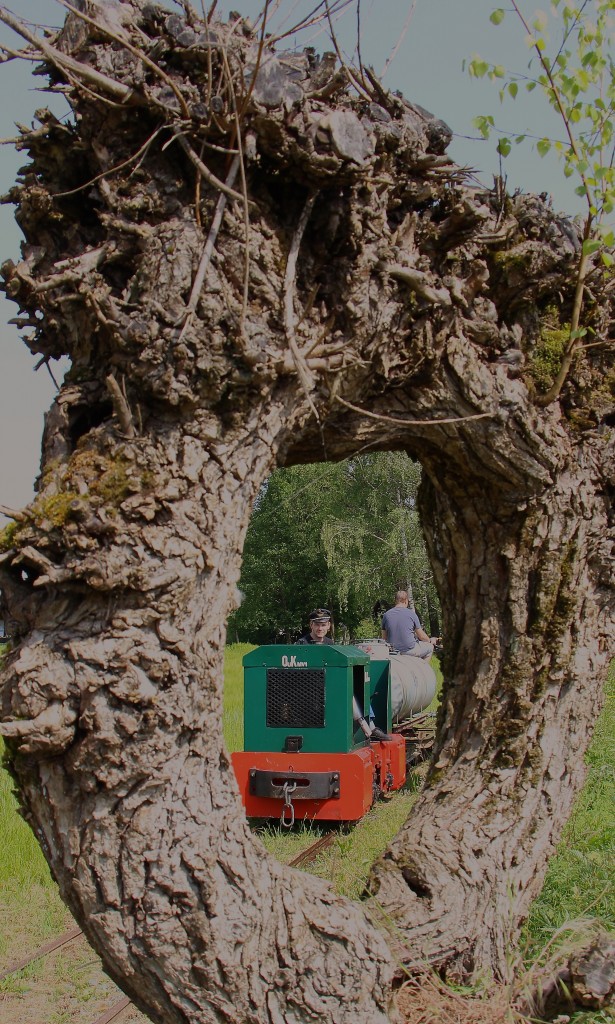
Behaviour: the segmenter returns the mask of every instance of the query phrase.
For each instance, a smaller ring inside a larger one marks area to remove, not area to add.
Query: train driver
[[[317,608],[309,614],[309,632],[302,636],[297,642],[299,644],[320,644],[333,645],[333,640],[327,635],[331,625],[331,614],[329,610],[324,608]]]
[[[309,614],[310,631],[297,641],[298,644],[321,644],[332,645],[333,641],[327,636],[331,623],[331,614],[329,610],[324,608],[317,608]],[[370,711],[370,722],[366,720],[357,700],[353,695],[353,720],[357,722],[367,739],[374,741],[384,742],[392,738],[374,724],[371,707]]]

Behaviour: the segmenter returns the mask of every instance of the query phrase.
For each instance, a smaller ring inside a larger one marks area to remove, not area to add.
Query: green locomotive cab
[[[371,661],[366,653],[352,646],[314,644],[310,645],[276,645],[260,647],[244,656],[244,750],[316,753],[346,753],[365,745],[367,741],[358,723],[353,720],[353,696],[364,716],[368,717],[371,703],[377,725],[386,733],[391,729],[391,709],[388,662]]]

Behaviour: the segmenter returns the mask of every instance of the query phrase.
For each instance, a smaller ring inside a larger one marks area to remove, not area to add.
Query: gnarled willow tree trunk
[[[506,941],[519,927],[583,777],[582,757],[598,707],[611,633],[608,488],[612,407],[602,347],[580,355],[558,404],[542,410],[533,401],[545,340],[564,333],[579,252],[574,228],[533,197],[502,198],[472,188],[446,155],[447,126],[369,80],[355,82],[309,54],[276,54],[240,20],[223,26],[135,0],[120,5],[83,3],[56,38],[27,38],[41,53],[53,84],[65,90],[75,116],[66,124],[45,113],[20,143],[32,160],[12,194],[26,239],[22,262],[3,267],[7,292],[24,311],[30,349],[47,357],[69,354],[72,368],[47,419],[38,496],[3,535],[1,589],[18,638],[3,672],[3,731],[28,817],[40,837],[65,898],[113,977],[156,1021],[386,1021],[394,961],[386,941],[358,906],[335,896],[326,884],[272,862],[245,826],[221,735],[222,650],[251,506],[262,482],[277,464],[341,458],[364,448],[403,448],[423,463],[422,513],[446,618],[448,661],[436,756],[413,818],[375,868],[372,885],[406,957],[430,956],[467,974],[477,967],[503,971]],[[598,271],[591,274],[590,326],[604,339],[610,306]]]

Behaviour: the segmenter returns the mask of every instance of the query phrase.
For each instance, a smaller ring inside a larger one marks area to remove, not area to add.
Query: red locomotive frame
[[[300,820],[356,821],[365,815],[379,795],[399,789],[406,781],[405,739],[399,734],[384,742],[372,742],[349,753],[319,753],[237,752],[232,754],[232,761],[247,817],[281,818],[285,805],[285,783],[293,806],[293,819]]]

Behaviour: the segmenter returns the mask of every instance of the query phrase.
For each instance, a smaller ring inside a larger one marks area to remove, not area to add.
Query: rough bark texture
[[[66,89],[75,120],[61,124],[45,112],[20,144],[32,160],[11,194],[26,238],[22,262],[3,267],[7,292],[23,310],[28,345],[44,357],[69,354],[73,366],[47,419],[38,497],[2,538],[2,590],[18,640],[3,671],[3,728],[26,810],[68,903],[114,978],[155,1021],[386,1021],[393,964],[387,944],[359,907],[335,896],[326,884],[271,862],[244,823],[220,730],[224,623],[234,604],[244,534],[257,489],[275,465],[345,457],[363,448],[404,448],[423,463],[422,513],[444,610],[448,655],[436,758],[413,818],[375,869],[371,887],[394,925],[403,956],[431,956],[463,974],[481,967],[503,972],[506,949],[539,886],[550,854],[583,779],[583,755],[600,702],[612,622],[610,486],[613,398],[604,345],[580,353],[557,405],[536,408],[545,339],[566,330],[579,244],[575,226],[537,198],[476,191],[445,155],[450,132],[441,122],[370,80],[354,83],[312,54],[273,54],[244,23],[210,24],[135,0],[117,5],[82,2],[59,36],[40,43],[52,82]],[[596,269],[590,274],[586,322],[605,343],[610,319],[609,289]]]

